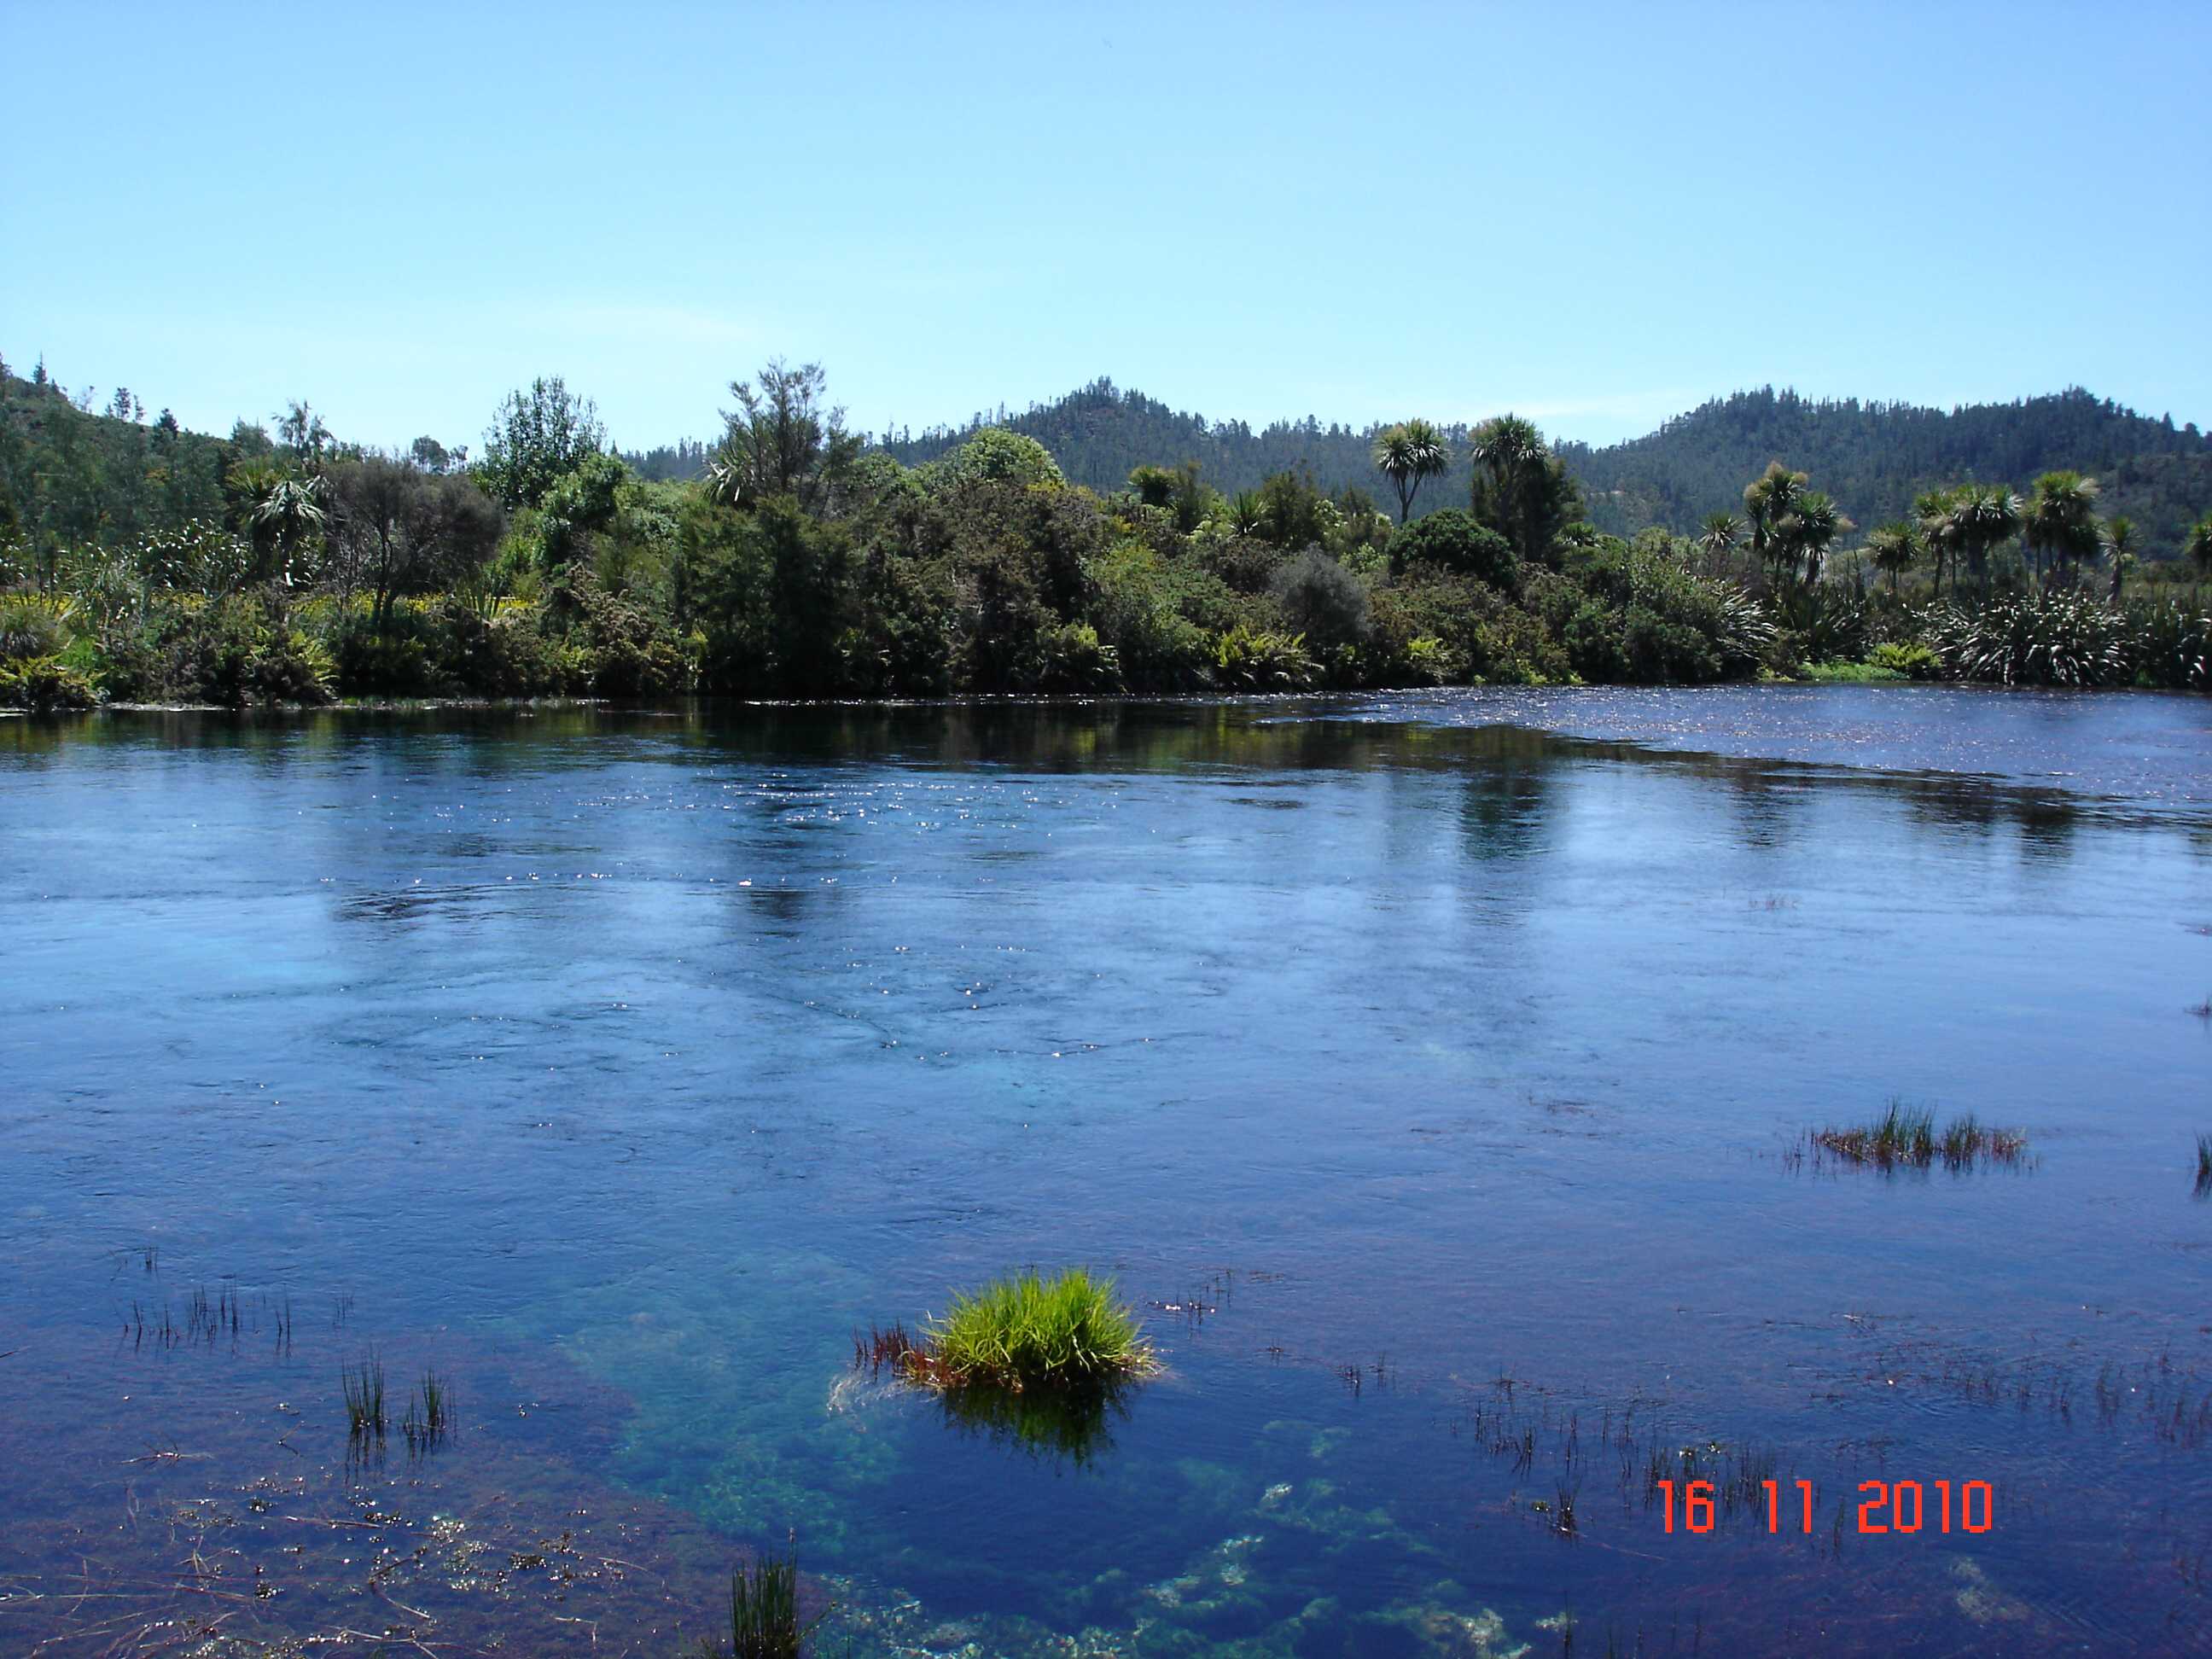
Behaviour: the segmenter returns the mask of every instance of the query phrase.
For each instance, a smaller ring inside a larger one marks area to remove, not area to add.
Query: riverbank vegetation
[[[512,395],[475,456],[426,437],[395,453],[343,443],[306,404],[219,440],[185,432],[121,391],[101,414],[46,377],[0,376],[0,703],[46,711],[120,702],[315,704],[343,696],[832,698],[1279,692],[1504,683],[1693,683],[1765,678],[1958,680],[2011,684],[2205,688],[2211,651],[2212,514],[2197,519],[2180,560],[2137,563],[2142,539],[2082,472],[2047,471],[2024,491],[1978,481],[1923,492],[1910,514],[1866,532],[1807,473],[1775,461],[1690,535],[1653,526],[1627,538],[1600,531],[1575,473],[1529,422],[1506,416],[1464,432],[1410,419],[1366,434],[1370,482],[1326,489],[1295,466],[1224,493],[1194,459],[1164,453],[1102,492],[1073,483],[1035,438],[992,425],[913,466],[846,425],[817,367],[776,363],[734,385],[724,434],[689,478],[652,477],[611,450],[591,404],[550,379]]]

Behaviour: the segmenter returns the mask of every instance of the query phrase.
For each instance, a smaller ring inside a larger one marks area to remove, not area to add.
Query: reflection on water
[[[2212,1348],[2203,1311],[2212,1210],[2193,1195],[2212,1029],[2186,1012],[2212,993],[2211,765],[2199,701],[1828,689],[1810,692],[1518,693],[1220,704],[408,713],[1,721],[0,1234],[14,1280],[0,1367],[0,1648],[64,1633],[83,1652],[151,1650],[188,1616],[258,1641],[343,1630],[556,1650],[587,1621],[612,1651],[700,1631],[732,1559],[789,1539],[855,1650],[1331,1654],[1591,1651],[2168,1652],[2204,1640]],[[1167,1375],[1080,1413],[867,1384],[849,1371],[853,1329],[1030,1262],[1114,1271],[1164,1353]],[[1793,1156],[1809,1128],[1876,1119],[1891,1098],[2024,1133],[2034,1169],[1884,1175]],[[1865,1483],[1989,1483],[1995,1526],[1862,1533]],[[382,1465],[349,1468],[340,1369],[375,1354],[393,1380],[394,1434]],[[426,1365],[456,1377],[459,1431],[429,1456],[408,1456],[398,1413]],[[1808,1482],[1814,1524],[1769,1528],[1765,1481]],[[1691,1480],[1712,1481],[1712,1529],[1664,1522]]]

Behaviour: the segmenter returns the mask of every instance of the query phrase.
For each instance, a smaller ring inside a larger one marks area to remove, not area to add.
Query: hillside
[[[0,366],[0,543],[17,536],[62,544],[117,543],[196,517],[220,517],[224,507],[222,479],[231,459],[230,445],[182,428],[166,410],[151,420],[121,391],[107,413],[74,404],[58,384],[43,379],[22,380]]]
[[[2212,505],[2212,441],[2191,427],[2144,416],[2077,389],[2004,404],[1969,405],[1948,411],[1896,404],[1815,401],[1768,388],[1714,400],[1642,438],[1601,448],[1565,442],[1558,450],[1584,489],[1588,515],[1603,529],[1624,536],[1655,522],[1686,533],[1709,512],[1741,509],[1741,489],[1773,459],[1805,471],[1863,528],[1904,515],[1920,490],[1971,479],[2008,482],[2023,490],[2039,472],[2065,466],[2094,474],[2105,487],[2104,511],[2134,517],[2150,556],[2172,556],[2188,526]],[[1072,479],[1103,491],[1120,487],[1134,465],[1199,460],[1206,480],[1226,493],[1253,487],[1275,471],[1305,468],[1327,491],[1353,483],[1385,500],[1388,493],[1369,459],[1370,431],[1313,420],[1277,422],[1256,431],[1241,422],[1211,422],[1103,380],[1019,414],[979,414],[963,427],[896,436],[883,447],[908,465],[931,459],[968,440],[980,426],[1000,423],[1044,442]],[[1425,510],[1462,502],[1468,487],[1464,426],[1445,429],[1463,459],[1419,503]]]
[[[1583,486],[1589,515],[1603,527],[1623,534],[1652,522],[1689,532],[1710,512],[1740,509],[1742,486],[1776,458],[1807,472],[1863,528],[1906,515],[1914,495],[1928,489],[1967,481],[2006,482],[2022,490],[2042,471],[2066,466],[2095,476],[2103,486],[2102,511],[2133,517],[2154,557],[2173,555],[2189,526],[2212,504],[2212,444],[2193,427],[2146,417],[2079,389],[2001,404],[1969,405],[1949,410],[1853,400],[1818,402],[1768,388],[1714,400],[1641,438],[1603,448],[1562,444],[1559,452]]]

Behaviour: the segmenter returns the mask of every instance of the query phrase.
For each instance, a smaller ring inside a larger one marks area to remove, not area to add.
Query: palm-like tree
[[[2133,520],[2124,515],[2117,515],[2103,527],[2102,542],[2111,556],[2112,568],[2109,598],[2116,605],[2121,599],[2125,574],[2136,564],[2135,547],[2136,538]]]
[[[2212,514],[2208,514],[2193,526],[2185,543],[2185,551],[2197,567],[2200,576],[2212,575]]]
[[[322,477],[288,476],[277,477],[248,513],[248,523],[258,547],[274,557],[257,561],[258,575],[290,585],[294,578],[294,566],[301,548],[313,536],[321,532],[327,520]]]
[[[1720,568],[1741,543],[1744,531],[1743,522],[1734,514],[1723,510],[1706,515],[1695,542],[1715,568]]]
[[[1881,526],[1869,533],[1866,544],[1867,556],[1877,570],[1888,574],[1893,595],[1898,592],[1901,574],[1913,564],[1921,551],[1918,532],[1911,522],[1900,520]]]
[[[1954,546],[1964,554],[1984,598],[1987,592],[1987,562],[1989,552],[2021,531],[2024,517],[2022,500],[2005,484],[1965,484],[1951,494],[1948,515]]]
[[[1793,574],[1802,562],[1804,584],[1809,587],[1818,581],[1826,552],[1837,536],[1855,527],[1831,497],[1822,491],[1804,490],[1798,493],[1791,510],[1778,526],[1778,552]]]
[[[1391,483],[1401,503],[1400,524],[1408,522],[1411,505],[1423,483],[1448,471],[1451,453],[1441,433],[1430,422],[1416,417],[1388,428],[1376,435],[1373,449],[1374,464]]]
[[[2023,515],[2023,535],[2039,557],[2055,553],[2070,576],[2073,560],[2095,558],[2102,542],[2094,510],[2099,490],[2097,481],[2071,471],[2052,471],[2041,475],[2032,488]]]
[[[1784,527],[1794,513],[1808,482],[1806,473],[1790,471],[1778,460],[1771,462],[1765,473],[1745,489],[1743,499],[1753,555],[1764,564],[1794,563],[1794,551],[1784,542]]]
[[[1930,489],[1916,497],[1912,510],[1920,544],[1931,555],[1934,569],[1934,597],[1940,599],[1946,567],[1954,568],[1958,545],[1955,526],[1951,519],[1952,491]]]

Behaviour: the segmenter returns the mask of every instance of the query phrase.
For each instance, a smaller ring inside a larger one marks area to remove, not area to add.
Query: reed
[[[741,1566],[732,1578],[730,1605],[731,1634],[727,1652],[731,1659],[797,1659],[811,1627],[801,1621],[798,1602],[798,1577],[794,1554],[782,1558],[763,1557],[749,1571]]]
[[[1893,1097],[1883,1117],[1869,1125],[1820,1129],[1811,1138],[1820,1149],[1850,1162],[1886,1169],[1901,1166],[1925,1169],[1938,1160],[1953,1171],[1966,1170],[1978,1163],[2017,1164],[2027,1148],[2026,1137],[2017,1131],[1984,1125],[1972,1112],[1953,1120],[1938,1132],[1932,1110],[1908,1106]]]
[[[449,1386],[432,1369],[426,1368],[410,1398],[402,1431],[411,1449],[418,1453],[434,1446],[445,1437],[451,1425],[451,1397]]]
[[[357,1437],[370,1434],[380,1437],[387,1428],[385,1370],[380,1360],[373,1355],[342,1370],[342,1385],[350,1436]]]

